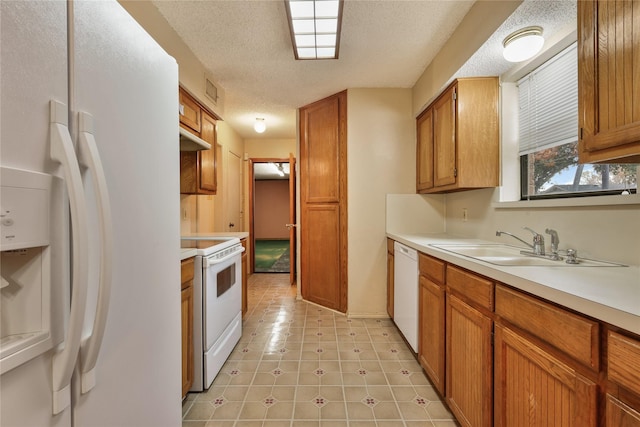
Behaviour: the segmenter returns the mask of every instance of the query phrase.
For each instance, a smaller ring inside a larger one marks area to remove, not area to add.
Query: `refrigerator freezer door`
[[[2,66],[0,70],[0,149],[2,166],[37,172],[55,176],[61,176],[59,164],[51,161],[49,142],[49,122],[50,100],[55,99],[68,104],[67,67],[67,26],[66,3],[45,1],[21,2],[1,1],[0,6],[0,49]],[[0,379],[0,426],[54,426],[67,427],[71,425],[71,413],[67,410],[56,416],[52,416],[52,354],[51,350],[3,374]],[[49,246],[50,264],[42,271],[50,271],[51,291],[47,298],[51,303],[51,317],[64,323],[65,314],[68,310],[70,269],[68,240],[70,233],[65,191],[60,178],[54,178],[51,195],[52,200],[50,230],[51,237]],[[3,296],[10,288],[2,289]]]

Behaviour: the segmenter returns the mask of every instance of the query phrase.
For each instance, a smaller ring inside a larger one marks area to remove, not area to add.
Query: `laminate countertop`
[[[558,266],[505,266],[492,264],[457,254],[432,246],[446,244],[496,244],[496,242],[456,237],[445,234],[405,234],[388,232],[386,236],[392,239],[423,253],[456,265],[547,300],[640,335],[640,266],[608,267],[585,267],[562,264]]]

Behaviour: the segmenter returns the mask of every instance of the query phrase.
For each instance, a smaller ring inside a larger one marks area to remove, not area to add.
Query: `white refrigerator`
[[[114,1],[0,1],[0,164],[2,168],[0,222],[2,232],[0,308],[0,426],[21,426],[179,426],[181,422],[181,362],[178,85],[178,66],[170,56]]]

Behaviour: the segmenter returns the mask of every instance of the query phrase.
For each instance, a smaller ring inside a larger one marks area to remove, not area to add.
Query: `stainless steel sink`
[[[524,254],[522,253],[528,249],[509,245],[499,244],[432,244],[430,246],[460,255],[497,265],[508,266],[534,266],[557,267],[624,267],[626,265],[602,261],[578,258],[578,264],[568,264],[563,260],[553,260],[549,258]]]

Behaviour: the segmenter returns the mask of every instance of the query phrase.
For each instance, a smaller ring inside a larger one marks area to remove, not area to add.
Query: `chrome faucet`
[[[532,249],[535,255],[540,255],[545,256],[544,238],[543,236],[531,229],[527,227],[522,227],[525,229],[533,233],[534,237],[533,238],[533,245],[527,242],[515,235],[511,233],[503,231],[496,231],[496,236],[501,236],[502,234],[506,234],[520,241]]]
[[[551,241],[550,245],[551,253],[550,257],[554,260],[559,260],[563,259],[559,256],[558,251],[559,239],[557,231],[547,228],[544,233],[551,235]]]

